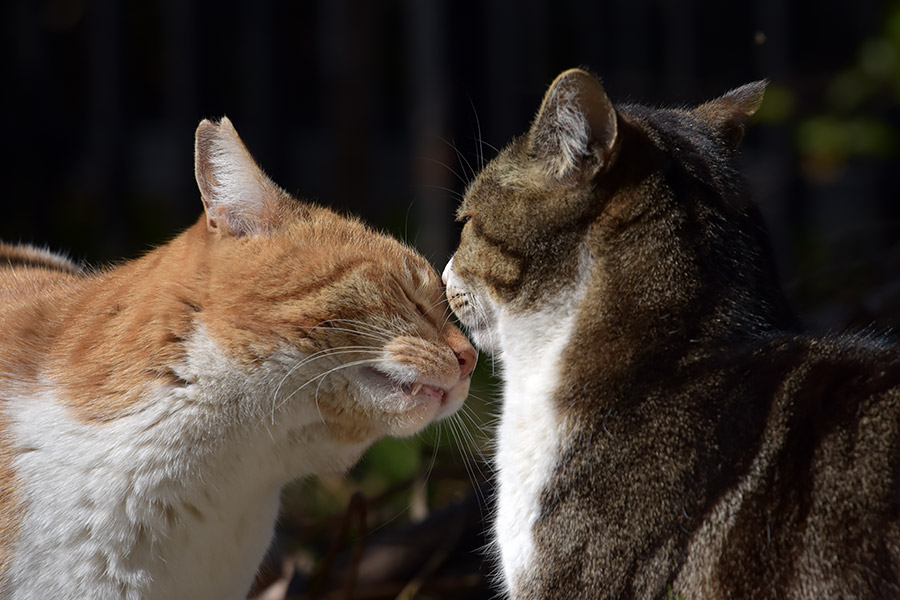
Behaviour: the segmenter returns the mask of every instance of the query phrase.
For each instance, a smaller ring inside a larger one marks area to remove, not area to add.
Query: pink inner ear
[[[198,127],[195,136],[195,176],[205,205],[208,229],[223,235],[243,236],[252,233],[265,233],[278,228],[293,200],[268,179],[256,163],[228,119],[224,117],[219,124],[204,120]]]
[[[228,219],[226,206],[218,205],[211,206],[204,201],[206,212],[208,230],[223,235],[233,235],[237,236],[241,234],[234,229]]]
[[[617,114],[600,82],[591,74],[580,69],[570,69],[557,76],[546,94],[530,132],[532,143],[536,149],[553,163],[556,175],[561,177],[578,166],[581,158],[593,154],[599,158],[599,168],[606,168],[610,164],[618,138]]]

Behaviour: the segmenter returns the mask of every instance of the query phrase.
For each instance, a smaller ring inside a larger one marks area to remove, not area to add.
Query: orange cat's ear
[[[277,227],[283,216],[283,192],[266,176],[253,159],[228,118],[224,117],[217,123],[207,120],[200,122],[195,135],[195,177],[202,196],[209,230],[218,234],[240,236],[252,234],[263,234]]]
[[[713,129],[725,142],[733,150],[737,148],[743,136],[745,127],[751,117],[759,108],[762,103],[765,90],[768,84],[767,80],[762,80],[747,84],[731,91],[721,97],[701,105],[694,109],[694,113],[710,124]]]
[[[615,109],[598,80],[588,72],[578,69],[569,69],[556,78],[546,94],[529,133],[531,146],[537,155],[547,160],[551,171],[556,177],[561,178],[583,165],[586,158],[597,159],[590,162],[591,168],[598,172],[608,169],[613,163],[618,142],[618,119]]]

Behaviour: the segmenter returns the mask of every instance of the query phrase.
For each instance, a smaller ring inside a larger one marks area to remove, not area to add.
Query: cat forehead
[[[486,203],[491,203],[509,195],[514,195],[521,198],[550,191],[562,187],[559,182],[547,177],[545,166],[539,158],[532,155],[527,151],[525,140],[519,138],[514,140],[497,155],[479,174],[469,185],[458,210],[458,216],[463,216]]]
[[[682,173],[687,179],[676,178],[672,181],[692,181],[712,189],[720,196],[732,199],[731,204],[743,207],[745,199],[740,195],[733,198],[735,190],[741,188],[740,177],[733,163],[733,155],[718,137],[712,125],[690,108],[656,108],[639,105],[624,105],[618,108],[623,131],[620,156],[628,163],[621,174],[618,164],[612,168],[609,193],[613,193],[624,184],[648,179],[670,171]],[[487,211],[494,215],[515,205],[521,214],[535,214],[544,210],[536,208],[551,201],[563,206],[570,205],[589,191],[585,181],[568,183],[549,176],[539,157],[529,153],[526,141],[518,138],[501,151],[470,185],[458,210],[459,218]],[[518,223],[514,220],[507,225],[518,228]]]
[[[283,245],[284,250],[294,255],[302,262],[305,256],[336,263],[350,259],[367,263],[367,271],[384,272],[412,283],[416,287],[430,285],[439,286],[440,279],[432,265],[414,249],[390,235],[373,229],[357,219],[344,216],[324,207],[309,205],[306,214],[298,217],[288,226],[279,231],[267,241],[260,238],[256,243]]]

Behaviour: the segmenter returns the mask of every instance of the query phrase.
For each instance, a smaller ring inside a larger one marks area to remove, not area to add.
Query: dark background
[[[200,119],[228,115],[271,179],[295,194],[356,214],[417,246],[440,270],[455,246],[457,230],[451,216],[459,193],[483,160],[527,126],[548,84],[562,69],[584,65],[600,75],[612,100],[670,105],[696,104],[756,78],[771,80],[768,96],[743,145],[744,169],[771,228],[783,279],[793,302],[815,329],[850,327],[885,331],[900,324],[900,137],[900,3],[883,1],[757,0],[724,3],[719,0],[400,0],[238,1],[230,0],[5,0],[1,13],[3,84],[0,239],[45,245],[95,265],[134,256],[170,238],[201,215],[201,205],[193,179],[193,131]],[[349,480],[296,484],[283,523],[294,571],[312,577],[324,595],[323,557],[353,490],[362,489],[369,506],[369,527],[394,533],[467,496],[472,485],[454,453],[460,445],[471,459],[484,446],[469,423],[457,443],[444,444],[454,431],[378,446]],[[480,422],[493,394],[489,376],[481,373],[481,396],[472,402],[473,420]],[[463,597],[462,591],[427,591],[421,597]],[[376,495],[386,507],[380,517],[371,502]],[[438,464],[427,484],[421,482],[430,465]]]
[[[6,0],[2,12],[5,103],[2,120],[4,152],[0,239],[45,244],[93,263],[134,256],[192,223],[201,209],[192,174],[193,130],[201,118],[229,115],[264,169],[288,191],[355,213],[417,245],[440,268],[457,241],[451,217],[456,195],[481,159],[525,129],[549,82],[564,68],[586,65],[602,78],[612,99],[671,105],[697,103],[751,80],[769,78],[770,94],[744,148],[745,168],[771,226],[785,281],[803,310],[819,310],[837,295],[849,302],[845,276],[865,287],[883,284],[885,267],[896,270],[898,230],[897,101],[900,90],[900,12],[895,1],[752,0],[738,3],[709,0],[501,0],[285,1],[93,0]]]

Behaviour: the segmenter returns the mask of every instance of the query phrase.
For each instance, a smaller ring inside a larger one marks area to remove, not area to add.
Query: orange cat
[[[130,263],[101,272],[83,272],[65,259],[34,249],[0,245],[0,547],[0,598],[244,598],[271,537],[281,487],[293,477],[348,469],[374,440],[387,435],[408,436],[461,407],[477,355],[460,331],[446,322],[440,278],[422,257],[395,240],[323,208],[297,202],[262,174],[228,120],[201,123],[196,134],[196,173],[206,216],[171,242]]]

